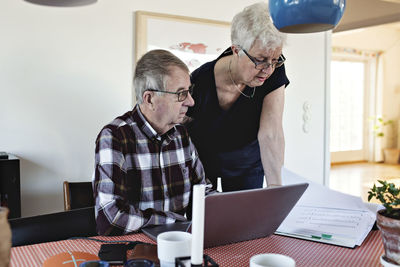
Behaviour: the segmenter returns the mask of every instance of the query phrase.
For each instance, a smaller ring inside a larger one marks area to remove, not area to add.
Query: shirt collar
[[[164,134],[163,135],[159,135],[156,131],[146,119],[143,114],[140,110],[140,108],[138,104],[136,104],[136,105],[132,111],[132,116],[143,133],[151,140],[156,140],[160,142],[164,141],[165,140],[169,143],[173,138],[175,134],[176,131],[175,126]]]
[[[230,48],[232,47],[228,47],[216,60],[217,61],[223,57],[230,55],[234,54],[233,53],[232,49]]]

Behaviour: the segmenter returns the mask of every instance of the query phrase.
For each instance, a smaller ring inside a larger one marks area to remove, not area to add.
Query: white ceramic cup
[[[157,252],[161,267],[175,267],[175,257],[185,257],[191,255],[191,244],[192,238],[191,234],[186,232],[180,231],[170,231],[159,234],[157,237]]]
[[[290,257],[284,255],[278,254],[260,254],[258,255],[252,256],[250,259],[250,267],[295,267],[295,260]]]

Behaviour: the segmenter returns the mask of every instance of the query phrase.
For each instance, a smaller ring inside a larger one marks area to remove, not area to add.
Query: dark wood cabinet
[[[0,196],[1,206],[6,206],[10,209],[9,218],[16,218],[21,217],[21,208],[20,185],[20,162],[18,158],[14,155],[8,154],[8,159],[0,159]]]

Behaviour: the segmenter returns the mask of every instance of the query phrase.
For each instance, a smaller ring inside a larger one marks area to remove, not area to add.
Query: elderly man
[[[190,93],[191,85],[188,68],[182,61],[168,51],[162,50],[154,50],[147,53],[138,61],[135,72],[134,82],[137,104],[134,109],[115,119],[101,130],[96,140],[95,169],[93,185],[94,189],[97,227],[98,233],[102,235],[117,235],[129,233],[140,229],[145,226],[163,224],[186,220],[184,214],[191,198],[192,189],[194,184],[205,184],[204,170],[197,153],[182,122],[189,107],[194,105],[194,101]]]

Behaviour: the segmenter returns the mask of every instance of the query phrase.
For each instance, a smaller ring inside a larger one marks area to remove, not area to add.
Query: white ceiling
[[[366,27],[396,22],[400,22],[400,0],[393,0],[389,1],[379,0],[346,0],[346,8],[343,16],[337,27],[335,28],[334,32],[337,32]]]
[[[400,23],[394,23],[392,24],[388,24],[375,26],[356,29],[352,30],[333,33],[332,38],[332,46],[337,47],[359,49],[365,51],[372,51],[376,52],[379,51],[384,52],[389,50],[399,44],[400,38]]]

